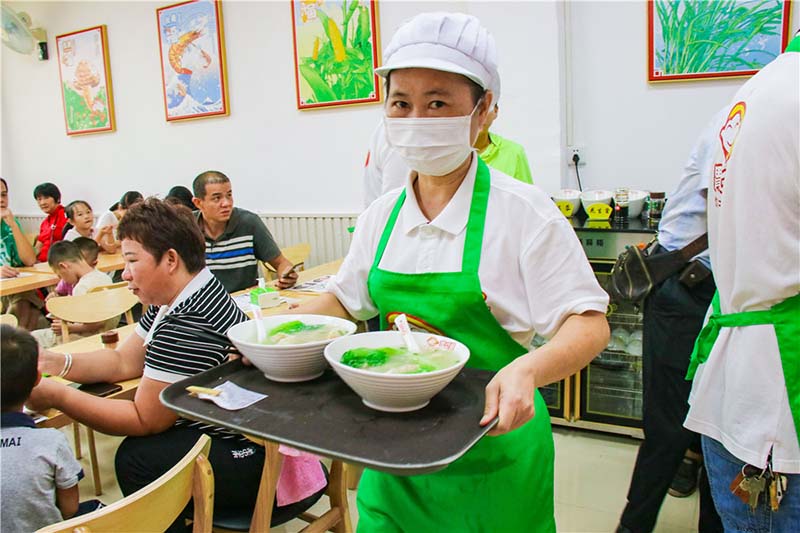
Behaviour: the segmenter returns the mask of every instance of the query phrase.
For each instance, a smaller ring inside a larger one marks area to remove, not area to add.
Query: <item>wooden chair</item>
[[[99,287],[84,295],[53,298],[47,302],[48,311],[54,316],[62,320],[62,339],[64,343],[69,342],[69,322],[80,323],[90,323],[101,322],[115,317],[124,313],[129,324],[133,324],[133,316],[130,309],[139,301],[137,297],[125,287],[127,283],[116,284]],[[93,429],[87,427],[87,436],[93,480],[96,495],[102,494],[102,490]],[[73,429],[76,457],[80,459],[82,455],[81,448],[80,426],[75,422]]]
[[[152,483],[136,492],[108,506],[88,514],[42,528],[36,533],[71,533],[97,531],[139,531],[146,532],[165,531],[180,515],[191,498],[194,505],[193,532],[212,532],[214,493],[214,476],[208,457],[211,441],[207,435],[203,435],[181,461]]]
[[[347,496],[345,464],[335,459],[331,466],[326,492],[330,502],[330,509],[319,516],[304,511],[293,517],[308,522],[308,526],[301,531],[305,533],[318,533],[331,530],[336,533],[353,533]],[[275,500],[277,485],[283,461],[282,456],[279,452],[279,445],[262,439],[247,437],[265,447],[265,460],[254,512],[250,513],[249,533],[264,533],[269,531],[272,520],[273,504]],[[226,524],[214,523],[214,532],[221,533],[232,531],[248,531],[246,527],[231,527],[229,519]],[[247,517],[239,522],[246,523]]]
[[[9,313],[0,314],[0,324],[5,325],[9,325],[14,327],[18,327],[18,320],[16,316]]]
[[[62,320],[62,342],[69,342],[69,322],[78,323],[91,323],[102,322],[124,313],[129,324],[134,323],[131,308],[139,302],[138,298],[125,287],[127,283],[123,285],[98,287],[99,291],[93,291],[83,295],[52,298],[47,303],[48,310],[53,316]]]
[[[291,246],[281,249],[282,255],[287,258],[292,265],[300,263],[301,265],[297,270],[299,271],[304,270],[304,264],[309,258],[311,251],[311,246],[308,242]],[[266,262],[262,262],[265,273],[265,279],[272,280],[277,278],[278,274],[272,266]]]
[[[128,283],[129,282],[123,281],[115,283],[94,287],[89,290],[88,293],[92,293],[99,292],[106,290],[115,289],[125,287],[127,287]]]

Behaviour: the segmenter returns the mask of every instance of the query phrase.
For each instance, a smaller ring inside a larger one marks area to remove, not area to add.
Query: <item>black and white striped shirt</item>
[[[215,342],[199,338],[191,332],[192,326],[209,329],[225,334],[230,327],[247,319],[245,313],[241,311],[222,285],[208,269],[204,267],[187,285],[170,306],[152,306],[142,317],[136,329],[137,334],[145,341],[145,364],[143,376],[162,382],[173,383],[217,366],[227,361],[226,345],[222,340]],[[179,418],[178,425],[186,424],[199,427],[204,431],[230,437],[235,435],[226,430]]]

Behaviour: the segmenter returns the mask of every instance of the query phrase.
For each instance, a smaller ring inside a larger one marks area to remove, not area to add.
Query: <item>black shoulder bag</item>
[[[655,286],[682,270],[692,258],[708,247],[708,237],[707,233],[697,238],[682,249],[669,252],[653,254],[657,240],[653,239],[643,250],[636,246],[628,246],[624,252],[619,256],[610,274],[610,282],[608,288],[612,301],[623,301],[640,304]]]

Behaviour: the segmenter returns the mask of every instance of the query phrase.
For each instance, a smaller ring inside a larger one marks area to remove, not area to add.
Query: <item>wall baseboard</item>
[[[349,249],[351,238],[348,228],[355,225],[357,218],[356,214],[259,214],[260,217],[273,236],[280,247],[284,247],[307,242],[311,245],[311,254],[305,267],[308,268],[344,257]],[[16,215],[25,234],[37,234],[44,217],[40,215]]]

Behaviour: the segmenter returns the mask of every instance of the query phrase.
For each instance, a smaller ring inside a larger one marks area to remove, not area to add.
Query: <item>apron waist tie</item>
[[[687,381],[693,379],[698,366],[706,361],[722,328],[727,327],[739,327],[757,325],[768,325],[774,323],[772,309],[724,314],[718,313],[718,295],[715,293],[714,299],[716,304],[712,314],[696,340],[686,377]]]

